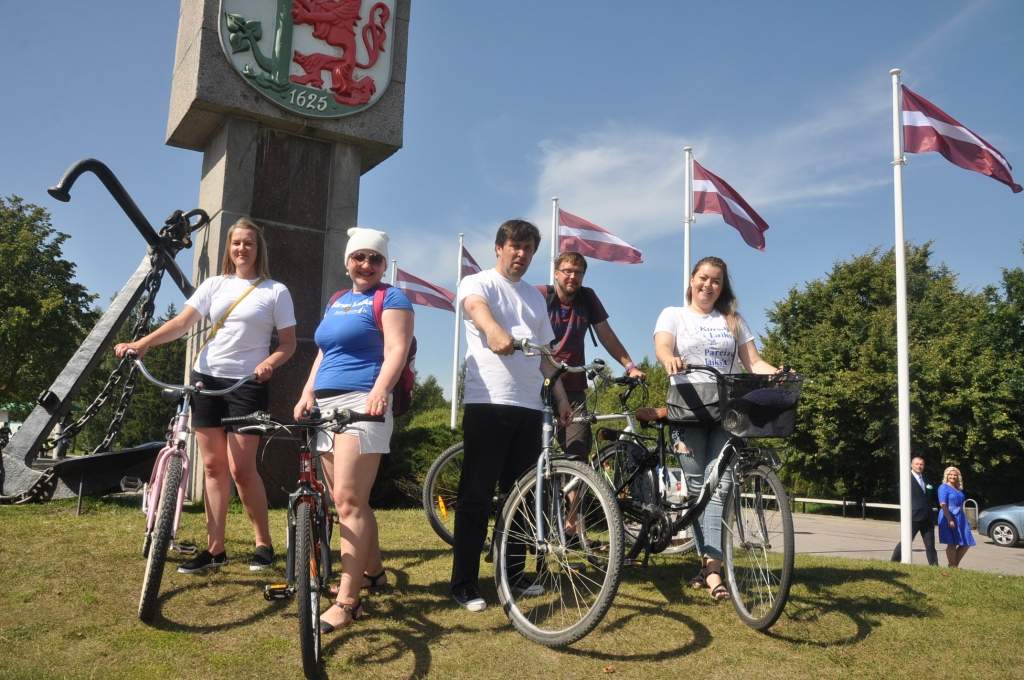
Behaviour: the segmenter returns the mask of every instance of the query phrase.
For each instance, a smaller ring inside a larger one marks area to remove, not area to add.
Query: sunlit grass
[[[705,593],[688,589],[684,583],[696,568],[694,556],[656,560],[648,568],[628,567],[614,607],[594,632],[568,650],[555,651],[530,643],[512,630],[496,601],[490,565],[482,565],[484,595],[493,606],[478,615],[458,609],[446,596],[451,563],[449,548],[432,534],[421,512],[407,510],[378,512],[386,564],[394,589],[367,602],[371,617],[325,639],[326,671],[332,677],[387,678],[505,678],[531,676],[559,678],[728,676],[786,678],[934,678],[938,669],[954,669],[959,677],[1020,678],[1020,640],[1024,638],[1024,578],[877,562],[799,557],[790,605],[768,636],[742,626],[728,602],[715,605]],[[72,501],[0,510],[0,677],[255,678],[301,677],[294,602],[265,602],[260,589],[272,576],[247,571],[250,535],[245,518],[235,506],[228,522],[230,565],[214,576],[179,576],[170,564],[161,591],[160,610],[152,627],[134,618],[144,563],[140,555],[143,518],[132,501],[87,501],[85,514],[76,518]],[[193,508],[183,517],[182,538],[202,539],[203,513]],[[279,553],[284,549],[284,512],[271,512]],[[278,558],[276,579],[283,575],[283,561]]]

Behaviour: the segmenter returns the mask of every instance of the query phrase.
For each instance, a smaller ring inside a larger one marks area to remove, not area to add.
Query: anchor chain
[[[168,217],[159,233],[161,243],[158,250],[150,250],[151,269],[144,282],[143,294],[137,305],[141,311],[131,332],[131,340],[136,341],[148,333],[155,309],[155,303],[166,268],[159,251],[167,252],[172,259],[180,250],[191,247],[191,234],[207,225],[209,220],[205,212],[197,209],[186,213],[176,210]],[[90,453],[108,451],[122,428],[133,396],[136,383],[136,367],[133,360],[125,355],[111,372],[104,386],[84,412],[73,424],[63,429],[59,436],[47,441],[43,446],[43,450],[50,451],[65,442],[69,443],[110,400],[118,386],[123,383],[111,420],[100,443]]]
[[[181,250],[192,246],[191,235],[209,224],[209,217],[202,209],[195,209],[186,213],[177,209],[168,217],[159,233],[159,247],[150,249],[151,270],[143,283],[144,289],[138,304],[142,310],[131,332],[132,341],[138,340],[148,331],[155,309],[155,302],[166,268],[161,253],[172,259]],[[136,369],[135,363],[125,355],[110,374],[104,387],[78,420],[62,430],[61,435],[44,443],[41,449],[50,450],[71,441],[109,400],[118,385],[125,381],[115,411],[101,443],[94,448],[92,453],[107,451],[123,426],[135,387]],[[51,467],[44,470],[30,488],[16,495],[0,496],[0,504],[23,504],[45,501],[52,496],[58,483],[55,469]],[[4,427],[0,435],[0,453],[5,448],[10,438],[9,429]]]

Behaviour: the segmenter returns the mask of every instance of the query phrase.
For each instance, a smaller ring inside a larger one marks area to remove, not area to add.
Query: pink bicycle
[[[162,389],[164,397],[178,402],[176,412],[169,425],[166,443],[158,455],[148,483],[142,485],[139,479],[122,478],[122,489],[142,488],[142,510],[146,515],[146,530],[142,553],[147,562],[139,601],[138,618],[144,622],[151,622],[154,616],[168,549],[173,544],[177,533],[190,467],[186,444],[189,428],[190,405],[194,395],[222,396],[234,391],[256,377],[252,375],[244,377],[226,389],[218,390],[205,390],[201,382],[194,385],[175,385],[164,383],[151,375],[140,359],[136,358],[134,362],[141,374],[150,382]],[[182,552],[195,551],[191,548],[183,548]]]

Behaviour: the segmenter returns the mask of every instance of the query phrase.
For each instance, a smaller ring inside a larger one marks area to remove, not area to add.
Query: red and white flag
[[[450,291],[406,272],[397,267],[395,281],[396,288],[402,289],[412,303],[454,312],[454,305],[455,295]]]
[[[463,277],[480,272],[482,269],[464,246],[463,245],[461,256],[461,276]]]
[[[573,251],[587,257],[613,262],[635,264],[643,262],[642,252],[605,229],[580,217],[559,209],[558,213],[559,231],[558,246],[560,252]]]
[[[693,164],[693,213],[716,213],[722,215],[723,220],[738,230],[746,243],[752,247],[763,251],[765,247],[764,233],[770,226],[764,221],[731,185],[704,168],[694,159]]]
[[[1022,187],[1013,181],[1010,164],[1000,152],[978,135],[921,96],[902,85],[902,120],[905,151],[912,153],[937,152],[959,167],[981,173],[1009,186],[1014,193],[1022,192]]]

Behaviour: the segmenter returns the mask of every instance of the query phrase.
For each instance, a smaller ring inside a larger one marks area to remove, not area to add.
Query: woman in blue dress
[[[960,470],[951,465],[944,470],[943,481],[938,490],[938,499],[942,516],[938,524],[940,542],[945,545],[949,567],[957,567],[970,547],[976,545],[971,529],[963,509],[965,497],[963,490],[963,479]]]

